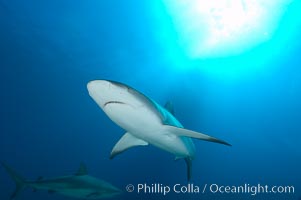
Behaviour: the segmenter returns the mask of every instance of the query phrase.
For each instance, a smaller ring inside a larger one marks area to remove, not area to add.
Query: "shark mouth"
[[[103,106],[104,107],[110,104],[126,104],[126,103],[119,101],[110,101],[106,102]]]

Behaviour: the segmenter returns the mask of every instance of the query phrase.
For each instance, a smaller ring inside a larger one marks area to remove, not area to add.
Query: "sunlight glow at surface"
[[[172,0],[163,0],[166,10],[170,16],[174,27],[177,33],[176,39],[179,46],[185,49],[182,51],[190,58],[220,57],[239,54],[259,44],[268,40],[272,37],[278,22],[286,7],[292,0],[275,0],[271,1],[263,0],[191,0],[180,0],[176,1]]]

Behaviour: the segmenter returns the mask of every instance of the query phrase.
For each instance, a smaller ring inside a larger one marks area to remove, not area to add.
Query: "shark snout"
[[[92,98],[98,105],[102,107],[109,99],[110,97],[109,90],[111,83],[107,81],[103,80],[92,80],[94,81],[90,81],[87,85],[87,87],[89,94]]]
[[[89,82],[88,81],[87,88],[89,92],[103,91],[103,90],[108,88],[109,86],[110,88],[111,83],[109,81],[103,80],[94,80]]]
[[[90,81],[87,85],[87,87],[89,94],[98,105],[102,108],[103,108],[107,105],[113,103],[124,103],[124,99],[126,94],[128,90],[127,87],[117,82],[105,80],[92,80],[94,81]]]

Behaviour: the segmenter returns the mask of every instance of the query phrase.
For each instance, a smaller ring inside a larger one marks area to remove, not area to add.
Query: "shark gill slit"
[[[119,101],[109,101],[105,103],[103,107],[107,106],[109,104],[126,104],[126,103]]]

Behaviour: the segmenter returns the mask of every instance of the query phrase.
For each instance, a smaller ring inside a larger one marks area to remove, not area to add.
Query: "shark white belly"
[[[129,133],[135,137],[147,142],[148,143],[167,151],[173,154],[177,157],[194,157],[194,151],[189,151],[184,142],[181,138],[177,136],[164,131],[164,128],[161,120],[156,113],[144,106],[143,105],[135,107],[129,104],[124,104],[115,102],[104,105],[104,112],[118,125],[124,129]]]

